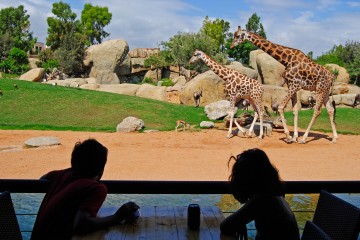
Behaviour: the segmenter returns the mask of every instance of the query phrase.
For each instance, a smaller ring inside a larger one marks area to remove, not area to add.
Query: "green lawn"
[[[52,130],[97,131],[108,131],[112,132],[116,130],[116,125],[129,116],[140,118],[145,122],[145,129],[155,129],[163,131],[174,130],[176,120],[183,119],[193,125],[199,125],[200,121],[208,120],[203,107],[195,108],[196,107],[169,103],[148,99],[117,94],[73,88],[63,87],[17,80],[5,79],[0,79],[0,88],[4,94],[0,98],[0,129],[29,129]],[[360,118],[360,111],[356,109],[342,108],[338,108],[337,113],[336,120],[339,133],[354,134],[360,134],[360,130],[356,121]],[[331,131],[328,117],[325,110],[318,119],[312,130]],[[301,111],[299,115],[300,127],[305,129],[312,116],[312,111]],[[292,112],[287,112],[286,117],[289,124],[292,124]],[[14,83],[18,85],[18,89],[14,88]]]

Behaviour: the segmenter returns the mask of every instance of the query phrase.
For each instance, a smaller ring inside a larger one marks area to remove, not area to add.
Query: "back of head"
[[[71,163],[72,167],[73,175],[79,177],[89,177],[91,178],[102,174],[107,160],[108,149],[96,140],[94,139],[89,139],[82,142],[77,142],[74,147],[71,157]]]
[[[252,196],[256,194],[260,194],[283,195],[282,183],[279,177],[277,169],[272,165],[268,157],[265,152],[259,149],[255,148],[244,151],[236,157],[231,157],[229,161],[234,158],[235,162],[232,168],[232,172],[229,178],[233,191],[234,197],[238,200],[243,203],[248,201]]]

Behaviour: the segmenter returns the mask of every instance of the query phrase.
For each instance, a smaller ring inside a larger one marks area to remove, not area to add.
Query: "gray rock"
[[[122,122],[117,125],[116,130],[118,132],[132,132],[141,130],[144,126],[144,121],[141,119],[140,119],[133,117],[126,117]]]
[[[59,138],[55,137],[47,136],[43,136],[45,137],[38,137],[29,139],[24,142],[24,145],[27,147],[39,147],[46,146],[59,145],[61,144]]]
[[[221,119],[228,115],[229,108],[230,106],[230,102],[227,100],[222,100],[206,105],[204,109],[207,116],[210,120],[214,120]],[[237,107],[235,110],[237,111]]]
[[[208,121],[203,121],[200,123],[200,127],[203,128],[213,128],[215,126],[214,122]]]
[[[263,130],[264,136],[271,136],[272,132],[272,125],[273,124],[269,123],[264,122],[263,125]],[[254,126],[253,132],[254,132],[256,136],[259,136],[260,132],[260,123],[258,122],[256,122]],[[251,125],[248,125],[245,127],[248,131],[249,130],[250,126]],[[248,134],[248,132],[247,130],[246,134]]]

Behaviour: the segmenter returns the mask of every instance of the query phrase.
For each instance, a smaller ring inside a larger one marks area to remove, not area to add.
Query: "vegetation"
[[[16,8],[12,7],[0,9],[0,71],[8,73],[18,74],[28,70],[28,61],[26,52],[30,51],[32,47],[36,41],[36,38],[33,38],[32,34],[29,30],[30,26],[29,15],[25,13],[27,12],[22,5],[21,5]]]
[[[38,83],[6,79],[0,79],[0,90],[1,88],[4,96],[0,96],[0,107],[1,111],[0,120],[0,129],[29,129],[52,130],[95,131],[107,131],[111,132],[115,131],[116,125],[129,115],[143,119],[145,123],[145,129],[157,129],[163,131],[174,130],[174,123],[179,119],[184,119],[192,125],[197,125],[202,121],[208,120],[202,107],[195,108],[191,106],[180,105],[148,99],[117,94],[73,88],[64,87]],[[337,111],[336,121],[339,133],[348,134],[360,134],[357,121],[360,117],[360,112],[358,109],[346,108],[338,108]],[[312,130],[331,132],[331,129],[327,113],[323,110],[322,114],[318,118]],[[312,116],[313,111],[299,111],[299,127],[306,128]],[[293,118],[292,112],[286,112],[286,117],[289,124],[292,124]],[[14,89],[14,83],[18,84],[18,89]]]
[[[231,57],[238,61],[242,62],[244,64],[248,65],[249,63],[249,58],[250,52],[257,49],[257,47],[250,42],[246,41],[241,44],[237,45],[234,49],[229,49],[233,39],[233,35],[232,33],[228,39],[227,38],[226,45],[227,52],[229,55],[229,57]],[[266,34],[263,26],[261,22],[260,23],[260,18],[255,12],[249,19],[245,27],[247,31],[250,31],[255,33],[261,36],[266,39]]]
[[[47,84],[35,83],[24,81],[5,79],[0,79],[0,90],[1,88],[4,96],[0,96],[0,129],[28,129],[51,130],[95,131],[107,131],[112,132],[116,130],[116,125],[129,116],[137,117],[143,119],[145,123],[145,129],[156,129],[164,131],[174,130],[176,120],[180,119],[184,119],[192,125],[198,124],[202,121],[207,119],[203,108],[198,108],[148,99],[117,94],[73,88],[54,86]],[[18,89],[14,89],[14,83],[18,84]]]
[[[109,12],[107,7],[94,6],[90,3],[86,3],[81,14],[81,21],[83,28],[83,32],[86,37],[87,35],[87,45],[100,44],[104,38],[108,37],[110,34],[104,30],[104,27],[108,25],[112,18],[112,14]]]

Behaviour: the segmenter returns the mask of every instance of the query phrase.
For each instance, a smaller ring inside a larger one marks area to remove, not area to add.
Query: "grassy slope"
[[[5,79],[0,79],[0,88],[3,92],[3,96],[0,96],[0,129],[20,129],[65,130],[100,131],[115,131],[116,125],[128,116],[132,116],[140,118],[145,122],[145,129],[156,129],[164,131],[174,129],[176,120],[183,119],[193,125],[198,124],[202,121],[208,120],[202,107],[196,108],[189,106],[168,103],[160,101],[117,94],[73,88],[68,88],[59,86],[15,80]],[[360,129],[358,128],[357,119],[360,119],[360,111],[356,109],[340,108],[337,111],[336,123],[337,122],[338,133],[343,133],[360,134]],[[312,130],[331,131],[328,116],[324,109],[323,111]],[[300,111],[299,115],[300,127],[305,128],[310,121],[313,111]],[[289,124],[292,124],[292,112],[287,112],[286,117]],[[14,83],[18,85],[18,89],[14,89]]]

